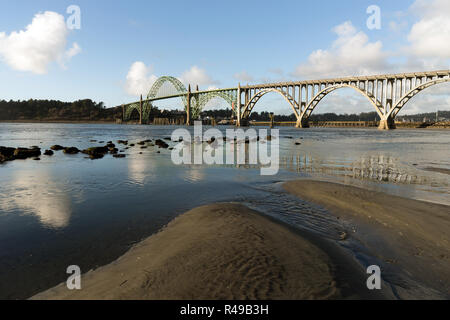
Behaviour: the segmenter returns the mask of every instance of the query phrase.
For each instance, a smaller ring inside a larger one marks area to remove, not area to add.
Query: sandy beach
[[[173,299],[177,300],[216,299],[230,300],[241,299],[441,299],[448,298],[450,279],[449,256],[450,209],[446,206],[402,198],[355,187],[326,182],[301,180],[285,183],[284,187],[287,191],[303,199],[325,207],[329,213],[335,215],[348,227],[346,239],[356,239],[362,246],[367,254],[380,261],[384,283],[382,291],[367,291],[365,270],[353,257],[335,243],[305,232],[301,232],[237,203],[219,203],[196,208],[176,218],[158,233],[142,241],[113,263],[82,275],[82,291],[69,291],[64,283],[37,295],[31,299]]]
[[[332,299],[355,298],[380,298],[379,293],[369,293],[365,286],[364,274],[354,265],[341,259],[333,259],[321,249],[295,232],[239,204],[222,203],[197,208],[179,216],[158,233],[141,242],[116,261],[82,276],[82,291],[69,291],[64,283],[33,297],[33,299],[242,299]],[[342,270],[336,264],[346,265]],[[359,288],[354,288],[353,279]]]
[[[333,214],[348,222],[348,234],[357,239],[375,256],[385,263],[384,269],[390,279],[395,286],[398,296],[402,298],[450,298],[450,207],[432,203],[408,199],[355,187],[326,182],[302,180],[289,182],[284,185],[285,189],[301,198],[323,206]],[[404,278],[396,281],[398,271],[409,279],[405,284]]]

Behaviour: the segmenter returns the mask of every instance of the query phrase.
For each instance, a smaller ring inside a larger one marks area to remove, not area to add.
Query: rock
[[[152,140],[150,139],[148,139],[143,142],[148,143],[152,142]]]
[[[173,140],[169,137],[165,137],[164,140],[170,141]]]
[[[70,155],[77,154],[81,151],[78,148],[74,147],[66,147],[68,148],[64,148],[63,152],[66,154],[72,154]]]
[[[49,156],[51,156],[55,153],[51,150],[45,150],[44,155]]]
[[[101,144],[105,142],[103,141],[99,141],[100,144],[101,142]]]
[[[24,159],[38,157],[42,154],[41,153],[40,149],[32,149],[22,148],[18,148],[14,150],[14,159]]]
[[[128,141],[124,140],[118,140],[117,143],[119,144],[128,145]]]
[[[90,142],[97,142],[97,140],[90,140]]]
[[[100,159],[102,159],[104,156],[104,154],[89,154],[89,158],[93,160]]]
[[[59,145],[53,145],[55,146],[51,146],[50,149],[54,151],[59,151],[64,149],[64,147]]]
[[[159,148],[163,148],[166,149],[170,146],[167,143],[162,140],[159,139],[155,141],[155,143]]]
[[[108,148],[115,148],[116,147],[115,144],[108,142],[106,146]]]
[[[36,146],[31,146],[30,149],[40,149],[40,147]]]
[[[0,162],[8,161],[13,160],[14,160],[14,154],[15,148],[5,147],[0,147]]]
[[[133,147],[135,146],[135,144],[131,144],[128,146]]]
[[[299,142],[295,142],[295,145],[301,145],[301,143]]]
[[[127,156],[124,154],[114,154],[113,157],[116,158],[124,158]]]
[[[347,239],[348,238],[348,234],[344,231],[343,231],[339,233],[340,240],[343,241]]]
[[[32,160],[38,161],[42,160],[38,157],[37,157]]]
[[[109,149],[106,147],[92,147],[82,151],[83,153],[88,154],[91,159],[100,159],[104,157],[104,155],[108,153]]]
[[[144,145],[147,143],[145,141],[141,141],[136,144],[140,145]]]
[[[169,151],[175,150],[173,149],[175,148],[171,147],[167,150],[171,150]]]
[[[215,139],[217,138],[213,137],[208,141],[206,142],[209,144],[211,144],[215,142],[217,140]]]
[[[108,149],[110,153],[117,153],[118,151],[118,149],[114,147],[109,147]]]

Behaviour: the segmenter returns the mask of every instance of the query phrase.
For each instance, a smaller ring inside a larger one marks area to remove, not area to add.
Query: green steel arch
[[[139,114],[140,112],[140,103],[138,102],[136,103],[135,103],[128,105],[125,111],[124,118],[124,120],[129,120],[131,117],[133,111],[136,110]]]
[[[157,97],[158,92],[165,83],[167,82],[171,83],[177,92],[178,93],[187,93],[187,89],[186,88],[181,81],[174,77],[168,76],[165,76],[158,78],[158,80],[154,83],[147,96],[147,99],[152,99]],[[182,97],[185,106],[187,101],[186,97]]]
[[[149,121],[149,119],[152,107],[150,100],[158,97],[158,93],[164,84],[168,82],[174,87],[177,93],[181,94],[188,93],[186,88],[181,81],[174,77],[168,76],[163,76],[159,78],[152,86],[147,96],[147,101],[143,105],[143,120],[147,122]],[[187,109],[187,96],[185,95],[180,96],[180,97],[184,106],[185,110]]]
[[[143,102],[142,109],[142,120],[144,123],[149,121],[153,100],[158,100],[165,97],[180,97],[186,112],[188,101],[188,96],[190,96],[191,115],[192,119],[198,119],[203,109],[209,101],[215,98],[220,98],[227,102],[230,106],[232,108],[237,105],[237,89],[231,89],[215,90],[200,92],[192,92],[188,95],[188,91],[181,81],[174,77],[168,76],[165,76],[158,78],[149,91],[147,97]],[[140,115],[140,102],[136,102],[127,105],[124,115],[124,120],[129,120],[133,111],[136,110]],[[174,88],[176,92],[168,94],[161,94],[160,90],[165,83],[170,83]],[[236,108],[233,109],[234,113]]]
[[[227,102],[233,110],[233,103],[236,107],[237,103],[237,93],[236,89],[231,91],[213,91],[205,93],[203,93],[200,95],[198,103],[194,109],[198,109],[198,113],[200,113],[210,100],[217,98],[220,98]]]

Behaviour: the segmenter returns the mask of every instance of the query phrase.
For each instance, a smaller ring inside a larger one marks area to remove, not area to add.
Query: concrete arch
[[[296,117],[297,117],[298,120],[300,116],[298,112],[299,108],[298,104],[297,103],[293,97],[278,89],[272,88],[266,88],[268,89],[263,89],[255,94],[249,101],[244,108],[243,112],[242,113],[241,119],[245,119],[249,117],[253,109],[258,101],[265,95],[271,92],[275,92],[281,95],[289,104],[293,110]]]
[[[311,114],[320,102],[329,94],[339,89],[344,88],[351,88],[355,90],[361,94],[368,99],[368,100],[372,105],[375,109],[380,117],[383,118],[383,107],[380,101],[376,100],[374,95],[359,88],[353,85],[347,84],[337,84],[339,85],[334,85],[327,87],[321,91],[308,103],[306,107],[302,112],[300,118],[301,122],[307,121]]]
[[[411,90],[402,97],[399,100],[388,113],[388,118],[394,119],[401,110],[409,100],[410,100],[419,93],[424,90],[435,85],[447,82],[450,82],[450,78],[438,78],[440,79],[435,79],[424,83]]]

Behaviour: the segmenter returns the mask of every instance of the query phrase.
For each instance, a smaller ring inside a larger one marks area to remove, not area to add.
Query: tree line
[[[105,108],[103,102],[96,103],[90,99],[79,100],[72,102],[65,102],[54,100],[37,100],[32,99],[24,101],[11,101],[0,100],[0,120],[76,120],[83,121],[87,120],[92,121],[113,121],[117,118],[122,118],[122,108]]]
[[[31,99],[23,101],[11,101],[0,100],[0,120],[41,120],[80,121],[114,121],[122,118],[122,107],[106,108],[103,102],[95,102],[90,99],[79,100],[72,102],[64,102],[56,100],[39,100]],[[338,114],[334,113],[312,114],[309,121],[376,121],[380,119],[376,112],[367,112],[358,114]],[[226,109],[208,110],[201,112],[201,118],[229,119],[233,116],[233,111],[229,108]],[[156,117],[166,118],[179,117],[184,112],[176,110],[160,110],[156,107],[152,107],[150,118],[152,119]],[[410,121],[420,122],[425,118],[433,120],[437,117],[435,112],[412,115],[402,115],[397,117],[398,121],[404,119]],[[251,113],[250,120],[255,121],[270,121],[271,112],[266,111]],[[275,121],[297,121],[293,113],[289,115],[274,115]],[[438,117],[450,119],[450,111],[438,111]],[[137,110],[132,116],[132,118],[140,119]]]

